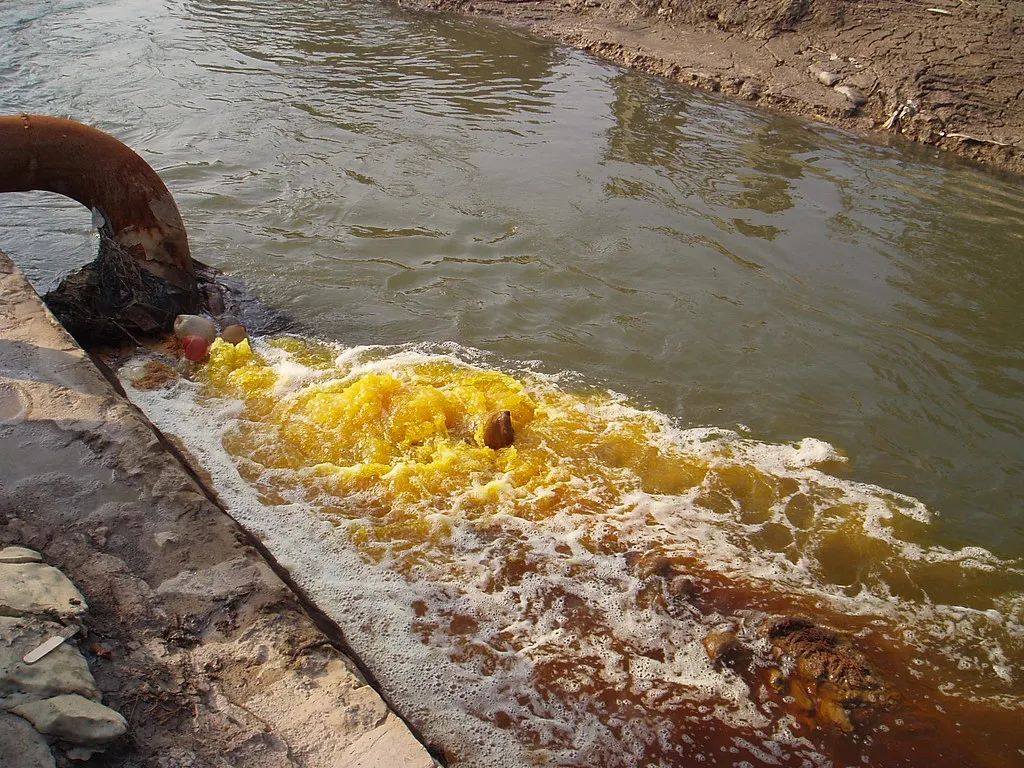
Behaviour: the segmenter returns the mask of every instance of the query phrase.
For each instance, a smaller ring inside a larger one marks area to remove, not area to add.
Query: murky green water
[[[408,15],[386,6],[348,2],[89,2],[25,2],[0,6],[0,112],[30,111],[72,116],[113,132],[143,154],[162,174],[183,208],[196,257],[246,277],[260,295],[306,320],[326,337],[353,343],[455,340],[511,360],[536,360],[542,372],[575,371],[695,425],[745,426],[762,439],[824,438],[849,455],[851,476],[918,497],[943,515],[934,535],[944,546],[982,545],[1004,556],[1024,554],[1024,193],[1017,183],[911,151],[874,146],[810,124],[771,116],[597,62],[583,55],[486,25]],[[42,288],[94,253],[87,213],[48,196],[8,196],[0,201],[0,243]]]

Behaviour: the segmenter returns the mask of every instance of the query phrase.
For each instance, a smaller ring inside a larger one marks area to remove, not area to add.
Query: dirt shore
[[[518,25],[615,62],[692,86],[733,96],[772,109],[875,135],[901,135],[1013,173],[1024,173],[1024,2],[1008,0],[708,0],[398,0],[405,8],[481,15]]]

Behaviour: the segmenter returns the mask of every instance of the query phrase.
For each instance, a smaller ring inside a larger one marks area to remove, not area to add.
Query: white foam
[[[786,518],[786,496],[771,508],[770,521],[805,537],[807,552],[783,553],[754,546],[758,526],[695,504],[698,488],[673,497],[631,492],[598,521],[561,512],[539,523],[512,516],[510,503],[499,504],[491,519],[499,522],[507,538],[490,542],[462,517],[459,496],[449,508],[425,508],[428,519],[452,524],[452,536],[442,549],[425,553],[412,582],[367,559],[347,538],[353,521],[324,517],[313,503],[264,506],[256,490],[242,479],[221,441],[240,413],[240,404],[232,400],[202,401],[198,385],[182,381],[169,390],[138,391],[125,382],[130,396],[158,427],[181,438],[210,475],[233,516],[263,542],[321,608],[343,627],[349,640],[405,714],[440,736],[473,766],[507,766],[586,753],[634,748],[584,705],[594,687],[634,691],[683,690],[708,703],[707,714],[733,726],[766,734],[766,742],[746,750],[768,764],[772,738],[818,761],[811,746],[755,707],[741,678],[716,672],[695,640],[719,617],[669,617],[665,612],[637,608],[642,585],[618,554],[591,551],[585,536],[609,529],[636,551],[658,551],[690,557],[723,574],[830,601],[846,613],[878,617],[900,628],[913,645],[964,664],[967,672],[957,695],[991,689],[988,677],[1005,686],[1017,683],[1024,611],[1019,593],[1005,597],[1004,605],[983,609],[896,599],[881,582],[864,582],[854,596],[824,580],[812,550],[822,536],[852,522],[865,534],[892,547],[897,566],[950,562],[968,571],[1019,568],[975,547],[954,552],[898,538],[891,523],[899,515],[927,525],[931,514],[918,500],[870,485],[834,478],[817,467],[843,458],[830,444],[809,437],[791,446],[761,443],[724,429],[680,429],[664,414],[633,409],[621,395],[597,407],[608,420],[646,418],[655,426],[651,439],[666,451],[700,456],[715,466],[741,461],[796,483],[802,493],[825,488],[849,518],[816,509],[814,527],[804,532]],[[278,391],[283,398],[328,375],[349,381],[367,373],[394,372],[427,360],[469,367],[474,353],[447,344],[440,355],[421,347],[336,347],[335,372],[316,371],[255,340],[279,375]],[[535,672],[549,662],[571,656],[589,660],[562,675],[564,700],[538,694]],[[527,747],[514,734],[483,719],[499,706],[510,718],[525,721],[544,747]],[[496,590],[490,584],[513,554],[538,565],[539,571]],[[477,626],[470,644],[449,632],[446,623],[454,615],[472,616]],[[533,372],[527,378],[528,387],[555,387],[558,379]],[[602,625],[596,636],[573,616],[588,610]],[[409,608],[418,600],[428,604],[428,615],[419,623]],[[455,662],[450,656],[470,647],[483,655]],[[418,633],[429,622],[435,623],[425,644]],[[501,491],[506,502],[513,490],[506,479]],[[494,666],[484,674],[480,658]],[[358,510],[358,498],[345,502]]]

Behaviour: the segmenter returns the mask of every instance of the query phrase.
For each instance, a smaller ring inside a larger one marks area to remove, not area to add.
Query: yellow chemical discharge
[[[537,765],[550,765],[548,747],[576,752],[572,734],[606,728],[610,744],[621,744],[624,723],[672,724],[672,749],[691,733],[730,736],[731,676],[701,672],[699,639],[726,617],[813,611],[828,624],[833,598],[863,601],[874,644],[903,654],[905,625],[915,626],[914,653],[929,661],[919,674],[954,683],[961,695],[999,702],[1008,684],[989,673],[984,659],[962,668],[980,643],[997,649],[1008,668],[1019,667],[1024,650],[1018,637],[990,616],[1019,616],[1022,575],[1017,567],[971,567],[962,554],[927,548],[927,510],[910,497],[832,476],[821,466],[836,456],[823,442],[775,446],[725,432],[674,429],[666,417],[631,407],[611,393],[566,391],[542,375],[511,376],[444,356],[420,356],[393,350],[345,350],[290,336],[235,345],[217,340],[199,373],[199,390],[183,386],[176,396],[144,391],[154,401],[184,395],[201,408],[222,399],[221,447],[263,506],[261,525],[271,541],[290,539],[289,516],[314,514],[337,525],[333,536],[308,543],[316,564],[305,566],[308,583],[339,578],[329,558],[358,553],[352,579],[400,576],[410,614],[396,625],[382,612],[384,634],[359,633],[389,663],[397,639],[418,640],[461,670],[459,679],[493,680],[494,694],[473,700],[502,703],[500,713],[470,705],[469,713],[532,744],[538,732],[535,712],[507,690],[525,691],[547,711],[571,712],[566,726],[541,744]],[[510,411],[515,443],[495,451],[484,444],[483,427],[491,413]],[[702,700],[725,711],[724,720],[693,715],[692,704]],[[358,587],[337,605],[368,611]],[[949,636],[943,605],[952,605],[959,635]],[[214,457],[206,434],[192,437]]]
[[[322,370],[321,377],[284,396],[275,393],[278,377],[273,367],[244,341],[236,346],[218,340],[212,347],[205,375],[211,395],[236,397],[246,405],[238,426],[227,435],[224,446],[235,456],[246,456],[254,465],[247,474],[283,492],[300,479],[307,499],[327,506],[355,496],[389,517],[389,526],[425,526],[425,514],[432,511],[469,517],[500,512],[537,520],[559,512],[605,512],[633,489],[654,493],[676,493],[700,484],[707,471],[706,463],[693,457],[669,456],[651,445],[650,435],[660,429],[654,418],[607,413],[615,407],[611,395],[575,396],[550,387],[532,387],[504,373],[476,369],[444,359],[394,367],[385,372],[349,377],[315,346],[290,338],[270,342],[310,368]],[[510,410],[516,436],[514,445],[495,451],[483,445],[483,426],[489,414],[502,410]]]
[[[807,561],[817,577],[855,596],[865,585],[913,599],[965,599],[945,574],[954,564],[938,568],[901,557],[894,543],[861,525],[869,503],[887,508],[878,523],[902,538],[927,527],[900,514],[904,502],[884,491],[850,496],[843,481],[818,472],[770,472],[733,450],[741,441],[725,440],[697,452],[664,437],[665,423],[654,414],[627,407],[609,393],[572,394],[540,378],[521,379],[438,356],[407,362],[393,358],[355,373],[330,346],[290,337],[268,340],[266,357],[243,343],[215,342],[203,372],[204,396],[237,398],[243,409],[223,436],[223,446],[266,505],[305,502],[345,523],[344,533],[368,557],[400,556],[394,566],[407,575],[419,561],[443,559],[453,533],[467,523],[478,535],[509,538],[503,515],[538,523],[559,514],[573,515],[581,543],[593,552],[625,551],[621,522],[635,510],[634,498],[671,498],[698,521],[707,515],[741,547],[778,552],[794,563]],[[509,410],[516,435],[513,446],[496,450],[484,446],[483,427],[490,413]],[[291,385],[276,363],[302,370],[298,384]],[[986,609],[993,603],[988,589],[969,602]]]

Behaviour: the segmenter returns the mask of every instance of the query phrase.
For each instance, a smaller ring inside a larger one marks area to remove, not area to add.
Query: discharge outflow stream
[[[953,551],[929,544],[932,513],[912,497],[842,477],[844,457],[832,446],[810,437],[791,445],[766,443],[727,429],[681,427],[664,414],[636,407],[616,392],[570,386],[564,377],[489,368],[480,353],[456,345],[352,348],[289,336],[231,345],[218,340],[193,379],[150,392],[129,387],[130,396],[161,429],[178,436],[211,477],[232,514],[263,540],[304,589],[335,619],[401,711],[465,765],[681,765],[698,758],[760,764],[893,757],[927,747],[927,733],[949,718],[994,727],[987,750],[1005,749],[1003,727],[1021,707],[1020,678],[1024,648],[1021,566],[976,547]],[[905,700],[857,738],[805,723],[733,672],[711,664],[699,640],[710,630],[731,623],[756,644],[758,622],[784,611],[810,613],[854,633]],[[511,412],[515,444],[495,451],[483,445],[481,430],[488,413]],[[684,577],[706,596],[699,609],[673,602],[662,577]],[[897,734],[910,696],[909,708],[928,723],[915,735]]]

